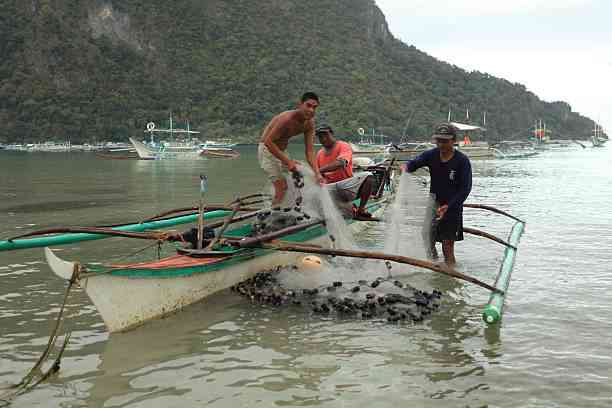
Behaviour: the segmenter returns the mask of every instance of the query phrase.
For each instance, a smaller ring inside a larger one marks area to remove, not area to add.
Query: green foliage
[[[73,141],[127,140],[129,135],[141,135],[148,121],[160,122],[172,115],[178,121],[189,120],[193,127],[204,132],[204,138],[229,137],[245,142],[255,142],[269,119],[281,110],[291,109],[303,91],[313,90],[321,96],[320,115],[333,125],[341,136],[355,135],[357,127],[373,128],[397,139],[404,134],[414,140],[428,139],[434,124],[445,119],[450,108],[461,122],[467,107],[475,125],[487,111],[487,139],[525,138],[536,119],[544,119],[556,138],[587,138],[594,122],[572,111],[565,102],[546,103],[520,85],[479,72],[468,72],[432,57],[393,38],[373,0],[315,0],[308,2],[293,0],[176,0],[172,2],[157,0],[5,0],[0,11],[0,142],[28,142],[52,139]]]

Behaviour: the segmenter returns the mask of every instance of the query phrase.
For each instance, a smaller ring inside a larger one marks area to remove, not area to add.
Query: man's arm
[[[319,168],[320,173],[322,174],[340,169],[340,168],[344,168],[347,166],[348,162],[342,158],[338,158],[340,159],[337,159],[333,162],[324,166]]]
[[[319,170],[314,151],[314,142],[315,134],[314,123],[314,119],[310,119],[312,120],[307,121],[304,126],[305,154],[307,160],[314,172],[316,178],[319,183],[324,183],[324,180]]]
[[[436,149],[432,149],[424,152],[419,155],[415,158],[407,162],[404,169],[408,172],[413,172],[417,170],[422,167],[427,166],[430,162],[431,156],[437,153]]]

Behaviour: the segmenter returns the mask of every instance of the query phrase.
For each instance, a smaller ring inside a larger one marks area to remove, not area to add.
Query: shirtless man
[[[318,182],[323,183],[315,158],[314,149],[314,116],[319,103],[319,97],[314,92],[307,92],[301,97],[300,102],[295,110],[286,111],[274,116],[264,130],[258,148],[258,158],[260,165],[272,182],[274,189],[274,195],[272,203],[273,208],[279,206],[283,199],[288,188],[285,176],[288,171],[297,172],[297,162],[290,159],[286,151],[290,138],[303,133],[304,137],[306,158],[314,172]]]

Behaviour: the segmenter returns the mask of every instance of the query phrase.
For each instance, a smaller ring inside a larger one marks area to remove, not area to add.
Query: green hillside
[[[372,0],[314,0],[307,2],[292,0],[172,0],[4,0],[0,13],[0,142],[55,140],[88,141],[113,140],[126,142],[129,135],[141,135],[148,121],[159,123],[171,116],[204,132],[204,138],[229,137],[245,142],[255,142],[265,124],[275,113],[292,107],[301,93],[309,89],[321,95],[320,113],[343,134],[355,134],[357,127],[372,128],[398,139],[404,133],[414,140],[427,138],[434,123],[445,119],[449,108],[463,115],[467,106],[477,125],[486,108],[488,137],[493,140],[525,138],[536,119],[543,119],[555,138],[588,138],[594,122],[576,113],[564,102],[546,103],[520,85],[479,72],[470,73],[428,55],[395,39],[388,30],[385,18]]]

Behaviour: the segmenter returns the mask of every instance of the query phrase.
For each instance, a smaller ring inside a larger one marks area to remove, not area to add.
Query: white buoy
[[[321,258],[318,257],[313,255],[309,255],[304,257],[300,259],[299,265],[300,269],[307,270],[320,270],[323,266]]]

